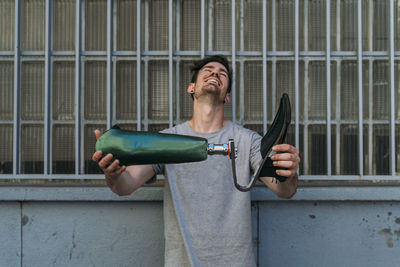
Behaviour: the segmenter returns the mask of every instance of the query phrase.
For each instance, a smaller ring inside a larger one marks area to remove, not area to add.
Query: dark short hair
[[[232,72],[227,59],[225,56],[219,55],[214,55],[212,56],[207,56],[199,60],[194,62],[193,66],[191,68],[192,73],[193,71],[191,82],[195,83],[199,72],[205,65],[211,62],[217,62],[221,64],[227,69],[228,73],[228,84],[227,93],[231,93],[232,76]]]

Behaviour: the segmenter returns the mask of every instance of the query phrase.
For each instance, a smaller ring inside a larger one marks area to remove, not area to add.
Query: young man
[[[120,166],[118,160],[111,162],[113,156],[110,154],[101,159],[102,151],[96,151],[93,157],[105,174],[107,183],[111,190],[119,195],[131,194],[157,173],[164,173],[166,178],[164,194],[165,254],[165,266],[255,266],[251,235],[251,201],[249,192],[240,192],[233,185],[230,158],[220,155],[210,155],[205,161],[192,163],[160,165]],[[231,73],[227,59],[221,56],[211,56],[198,61],[194,64],[192,81],[189,85],[187,91],[193,98],[193,116],[191,120],[162,132],[204,137],[211,143],[227,143],[229,139],[233,139],[238,150],[236,161],[237,180],[241,184],[247,184],[252,173],[256,171],[262,160],[260,149],[261,135],[225,119],[223,113],[223,105],[230,101]],[[291,145],[282,144],[274,146],[273,150],[280,153],[271,156],[275,166],[286,168],[286,170],[278,170],[277,174],[288,178],[283,184],[270,177],[260,178],[278,197],[289,198],[295,194],[297,187],[297,171],[300,160],[298,150]],[[97,140],[101,134],[97,129],[95,133]]]

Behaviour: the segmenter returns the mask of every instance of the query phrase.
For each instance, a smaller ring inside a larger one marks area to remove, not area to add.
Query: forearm
[[[290,198],[296,193],[297,189],[298,181],[298,177],[297,173],[292,176],[293,177],[288,177],[288,179],[284,182],[274,182],[277,181],[273,178],[269,177],[261,177],[260,180],[262,180],[278,197],[283,198],[289,199]]]
[[[140,166],[128,166],[125,171],[121,173],[118,177],[110,179],[106,177],[107,184],[113,192],[121,196],[130,194],[137,190],[140,187],[147,181],[155,175],[153,168],[149,165],[142,165]]]

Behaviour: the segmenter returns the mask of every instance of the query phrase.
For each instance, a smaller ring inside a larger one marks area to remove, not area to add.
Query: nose
[[[213,68],[211,75],[213,76],[217,76],[215,77],[219,78],[219,74],[218,70],[214,69]]]

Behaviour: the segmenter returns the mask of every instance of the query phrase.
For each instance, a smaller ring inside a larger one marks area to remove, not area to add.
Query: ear
[[[224,103],[229,103],[231,99],[231,94],[229,93],[227,93],[224,100]]]
[[[194,93],[195,83],[191,83],[188,85],[187,92],[190,94]]]

